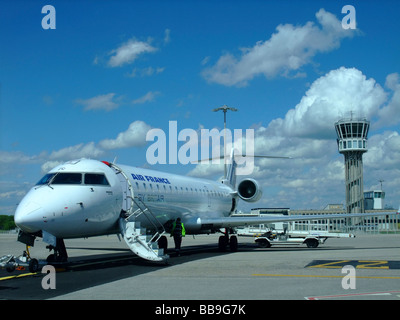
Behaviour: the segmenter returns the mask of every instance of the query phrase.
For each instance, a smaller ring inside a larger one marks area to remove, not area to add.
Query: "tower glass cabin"
[[[346,198],[346,211],[349,213],[364,212],[363,174],[363,164],[362,157],[363,153],[367,152],[367,138],[370,125],[370,122],[363,118],[351,119],[341,119],[335,123],[335,127],[337,135],[337,141],[339,153],[344,154],[345,172]]]

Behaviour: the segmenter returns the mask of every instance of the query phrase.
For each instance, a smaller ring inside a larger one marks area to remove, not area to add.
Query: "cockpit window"
[[[98,174],[90,173],[86,173],[85,175],[84,182],[85,184],[94,185],[109,185],[109,183],[107,179],[104,174]]]
[[[57,184],[81,185],[83,180],[82,177],[82,173],[74,173],[59,172],[55,173],[49,173],[44,176],[36,185],[43,185],[50,184],[48,185]],[[108,186],[110,185],[105,175],[101,173],[84,173],[84,185],[101,185]]]
[[[81,184],[82,182],[82,174],[80,173],[58,173],[60,174],[56,174],[54,178],[51,182],[51,184]]]
[[[47,174],[38,181],[36,185],[41,185],[48,184],[55,174],[56,173],[49,173]]]

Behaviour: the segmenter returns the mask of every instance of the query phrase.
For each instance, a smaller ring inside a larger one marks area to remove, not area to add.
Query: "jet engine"
[[[257,181],[253,179],[249,178],[242,180],[239,184],[237,189],[239,197],[243,200],[249,202],[254,202],[258,201],[261,197],[262,195],[262,191]]]

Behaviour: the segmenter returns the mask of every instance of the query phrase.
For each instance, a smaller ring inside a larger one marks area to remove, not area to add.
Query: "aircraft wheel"
[[[228,238],[225,236],[223,235],[219,237],[218,246],[219,250],[222,251],[226,251],[226,248],[228,244]]]
[[[234,252],[238,251],[238,241],[236,236],[231,236],[230,238],[229,247],[230,245],[230,249],[233,253]]]

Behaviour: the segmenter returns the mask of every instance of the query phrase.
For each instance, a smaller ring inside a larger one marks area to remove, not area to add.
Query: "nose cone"
[[[37,203],[33,201],[23,199],[23,200],[18,206],[15,213],[14,218],[15,224],[22,230],[29,233],[34,233],[41,230],[40,224],[43,219],[43,210],[41,206]]]

